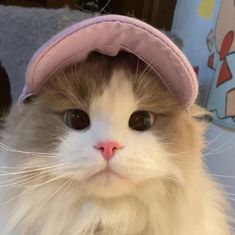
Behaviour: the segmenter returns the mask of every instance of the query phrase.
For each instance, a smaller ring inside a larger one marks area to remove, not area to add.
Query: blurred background
[[[235,208],[235,34],[235,0],[229,0],[0,0],[0,115],[6,113],[12,102],[16,101],[23,86],[26,67],[32,55],[43,43],[60,30],[74,23],[99,14],[122,14],[136,17],[148,22],[158,28],[172,33],[181,40],[184,52],[190,61],[198,76],[200,87],[200,94],[198,102],[212,113],[210,119],[211,123],[207,133],[208,146],[205,152],[205,162],[209,169],[211,176],[217,179],[225,189],[227,198]]]
[[[11,5],[27,7],[38,7],[50,9],[56,9],[61,8],[66,6],[74,10],[78,10],[89,13],[94,14],[98,13],[105,14],[111,13],[116,14],[133,15],[139,18],[144,19],[149,22],[156,27],[161,28],[170,29],[172,22],[174,9],[176,4],[176,0],[168,0],[164,1],[160,0],[101,0],[0,0],[0,5]]]

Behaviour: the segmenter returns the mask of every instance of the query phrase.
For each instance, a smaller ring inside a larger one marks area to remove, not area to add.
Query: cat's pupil
[[[147,130],[152,126],[154,121],[153,114],[149,112],[145,111],[137,111],[131,114],[129,121],[129,127],[135,130],[139,131],[143,131]]]
[[[85,111],[77,109],[73,109],[75,110],[68,110],[65,114],[65,124],[69,127],[78,130],[83,130],[89,127],[90,125],[90,119],[88,115]]]

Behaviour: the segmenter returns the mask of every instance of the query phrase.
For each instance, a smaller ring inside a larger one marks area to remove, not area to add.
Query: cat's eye
[[[75,110],[68,110],[65,114],[64,120],[66,125],[71,128],[77,130],[82,130],[87,129],[90,125],[90,119],[88,115],[85,111],[77,109],[73,109]]]
[[[129,119],[129,127],[133,129],[134,130],[139,131],[143,131],[147,130],[153,126],[155,118],[155,114],[152,113],[147,111],[137,111],[133,113],[132,114]]]

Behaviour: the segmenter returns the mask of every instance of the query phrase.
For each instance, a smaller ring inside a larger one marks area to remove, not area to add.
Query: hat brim
[[[137,19],[118,15],[108,15],[95,17],[76,24],[66,29],[51,39],[37,51],[31,60],[27,69],[25,87],[20,98],[20,103],[29,96],[37,93],[44,82],[52,75],[70,65],[85,60],[92,51],[96,51],[108,56],[115,56],[122,50],[126,51],[135,55],[149,65],[169,90],[176,98],[180,105],[184,108],[189,107],[195,100],[198,94],[198,84],[196,75],[192,67],[185,56],[181,51],[168,37],[158,30],[151,26]]]

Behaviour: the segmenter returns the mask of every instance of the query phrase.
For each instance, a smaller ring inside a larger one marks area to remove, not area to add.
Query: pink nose
[[[103,158],[107,161],[109,161],[114,155],[116,150],[121,148],[121,145],[119,143],[112,141],[103,141],[105,142],[101,142],[94,147],[98,149],[101,151]]]

